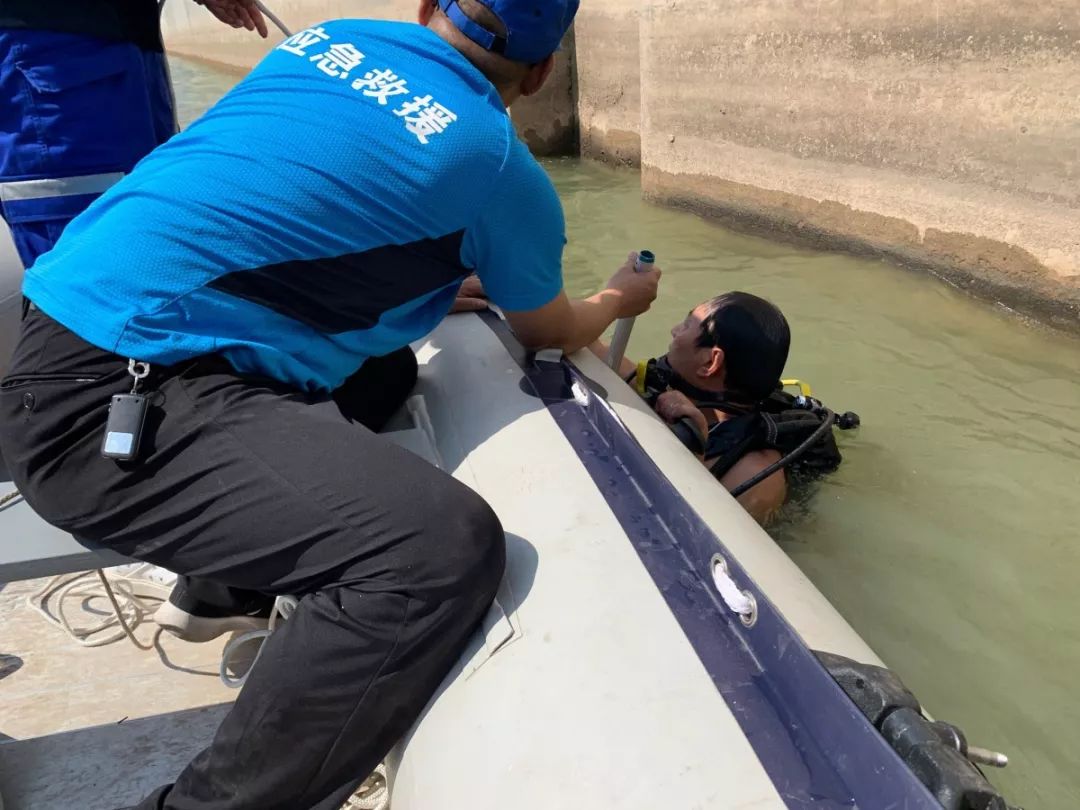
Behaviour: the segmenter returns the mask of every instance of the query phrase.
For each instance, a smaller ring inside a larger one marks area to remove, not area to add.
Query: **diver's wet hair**
[[[720,347],[725,353],[725,392],[730,399],[754,403],[767,398],[778,385],[788,356],[790,344],[790,328],[782,312],[771,302],[749,293],[734,291],[717,296],[709,302],[708,313],[702,322],[697,345],[705,348]]]

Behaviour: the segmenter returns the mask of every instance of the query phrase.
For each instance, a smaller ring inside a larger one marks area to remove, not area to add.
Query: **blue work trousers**
[[[177,130],[164,54],[142,50],[132,44],[72,34],[36,30],[0,29],[0,214],[9,225],[21,260],[26,268],[55,244],[65,226],[155,147],[168,139]]]

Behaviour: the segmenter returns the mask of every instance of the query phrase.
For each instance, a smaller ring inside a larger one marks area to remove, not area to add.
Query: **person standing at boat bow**
[[[463,279],[474,269],[524,344],[576,350],[591,343],[616,319],[644,312],[656,295],[659,272],[636,274],[628,260],[598,295],[572,302],[562,290],[563,214],[550,180],[515,135],[505,107],[543,85],[577,0],[423,0],[418,25],[357,20],[329,21],[289,37],[202,119],[155,151],[66,228],[56,247],[27,272],[22,338],[0,392],[0,444],[24,497],[45,519],[80,538],[232,590],[301,595],[299,608],[272,636],[213,741],[175,780],[138,805],[139,810],[336,810],[420,714],[494,596],[504,565],[503,529],[487,504],[453,478],[368,431],[404,399],[417,371],[408,344],[433,328],[451,307]]]

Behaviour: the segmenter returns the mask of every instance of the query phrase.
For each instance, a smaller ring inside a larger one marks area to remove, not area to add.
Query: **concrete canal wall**
[[[632,4],[608,0],[585,0],[577,22],[578,107],[583,155],[622,165],[640,165],[643,191],[651,199],[707,213],[737,228],[817,246],[886,257],[932,271],[977,294],[1080,332],[1080,2],[1069,0],[647,0]]]
[[[582,156],[628,167],[639,167],[642,143],[640,39],[642,4],[638,2],[619,3],[614,0],[583,0],[576,18],[578,113]]]
[[[513,111],[518,130],[539,153],[574,153],[641,170],[642,191],[651,199],[704,212],[738,228],[811,245],[885,257],[932,271],[984,297],[1080,332],[1080,3],[1074,0],[789,0],[583,0],[574,39],[564,48],[553,87]],[[190,2],[172,0],[166,10],[166,41],[176,51],[246,68],[267,46],[246,33],[227,30]],[[415,17],[415,0],[275,0],[273,7],[294,28],[334,16]]]

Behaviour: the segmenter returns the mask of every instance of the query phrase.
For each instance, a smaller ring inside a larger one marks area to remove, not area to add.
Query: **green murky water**
[[[961,724],[973,743],[1006,751],[1012,759],[1007,770],[990,774],[1013,801],[1029,808],[1080,808],[1080,711],[1074,691],[1080,666],[1080,535],[1080,430],[1080,342],[1029,326],[924,275],[841,255],[808,251],[735,234],[686,213],[659,208],[640,201],[636,174],[569,160],[546,163],[564,201],[568,223],[567,286],[571,293],[594,292],[631,249],[649,247],[665,270],[662,298],[637,324],[628,355],[641,358],[663,352],[670,328],[695,303],[725,290],[742,289],[769,297],[783,309],[793,328],[793,347],[786,374],[811,381],[817,393],[836,410],[856,410],[864,419],[859,433],[842,437],[845,465],[817,489],[808,503],[792,508],[772,535],[936,716]],[[236,78],[174,59],[174,71],[181,121],[189,121],[231,85]]]

